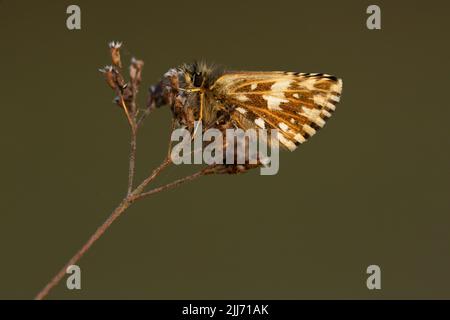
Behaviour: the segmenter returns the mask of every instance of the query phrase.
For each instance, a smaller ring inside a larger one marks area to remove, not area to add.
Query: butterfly
[[[335,110],[342,93],[342,79],[329,74],[274,71],[269,72],[241,71],[225,71],[220,68],[202,63],[193,63],[170,69],[158,84],[151,87],[148,104],[150,108],[159,107],[166,105],[170,106],[177,126],[184,126],[195,132],[194,121],[202,121],[202,129],[214,128],[225,129],[229,128],[252,129],[279,129],[277,138],[282,146],[292,151],[322,128]]]

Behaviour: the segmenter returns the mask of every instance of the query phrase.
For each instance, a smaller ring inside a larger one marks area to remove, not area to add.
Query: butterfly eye
[[[194,87],[200,87],[202,84],[202,74],[197,72],[193,74],[193,78],[192,80]]]

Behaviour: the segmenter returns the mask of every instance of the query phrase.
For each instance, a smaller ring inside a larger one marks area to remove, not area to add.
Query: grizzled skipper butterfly
[[[246,72],[224,71],[216,67],[209,66],[204,63],[193,63],[170,69],[158,84],[150,88],[150,95],[148,103],[151,108],[169,105],[173,113],[176,126],[183,126],[192,132],[196,131],[194,121],[201,121],[203,130],[214,128],[224,130],[229,128],[252,129],[279,129],[277,137],[282,146],[293,152],[299,144],[303,143],[325,125],[326,120],[330,117],[340,99],[342,88],[342,80],[334,76],[320,73],[276,72]],[[233,173],[250,169],[250,165],[238,167],[229,167],[228,172]]]

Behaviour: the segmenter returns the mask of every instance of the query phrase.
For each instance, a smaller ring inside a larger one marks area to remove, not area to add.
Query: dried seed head
[[[116,82],[121,91],[123,91],[128,85],[125,81],[121,74],[115,69],[114,68],[115,80]]]
[[[139,60],[134,57],[132,57],[131,62],[131,64],[142,67],[144,64],[145,63],[141,60]]]
[[[113,66],[106,66],[98,71],[102,72],[105,76],[106,80],[108,84],[113,90],[117,90],[118,88],[121,92],[122,91],[127,87],[127,85],[122,76]]]
[[[116,90],[117,86],[115,79],[116,78],[114,72],[114,70],[112,66],[106,66],[103,68],[98,70],[101,72],[105,75],[106,80],[109,86],[114,90]]]
[[[142,69],[144,64],[145,63],[141,60],[138,60],[133,57],[131,60],[130,71],[130,77],[132,82],[137,84],[138,85],[140,84],[141,80]]]
[[[109,65],[105,66],[104,68],[98,69],[99,71],[103,73],[112,72],[113,68],[112,66],[107,66]]]
[[[122,68],[122,66],[120,54],[120,49],[122,45],[122,42],[114,41],[113,41],[109,43],[109,45],[111,56],[112,61],[114,65],[120,68]]]

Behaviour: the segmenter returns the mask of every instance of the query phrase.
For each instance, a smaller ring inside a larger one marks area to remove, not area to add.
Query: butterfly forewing
[[[282,72],[231,72],[223,75],[215,81],[211,89],[228,104],[234,107],[230,114],[236,125],[245,129],[251,128],[278,129],[280,133],[278,137],[280,143],[290,150],[294,150],[298,144],[303,143],[325,125],[325,121],[330,117],[340,99],[342,88],[342,80],[330,75],[323,74]]]

